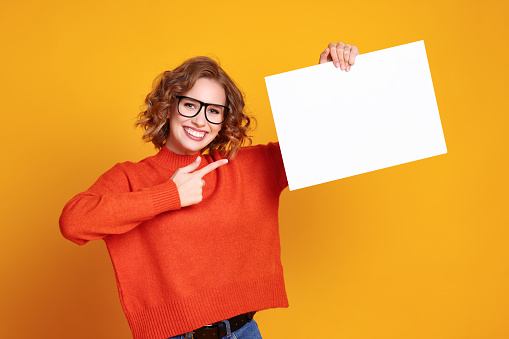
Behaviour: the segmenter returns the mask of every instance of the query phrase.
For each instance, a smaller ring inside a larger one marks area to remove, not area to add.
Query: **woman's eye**
[[[218,115],[222,114],[223,110],[221,107],[214,106],[210,106],[209,108],[208,106],[208,114],[214,115]]]
[[[185,107],[189,109],[191,109],[195,108],[195,105],[191,103],[185,103]]]

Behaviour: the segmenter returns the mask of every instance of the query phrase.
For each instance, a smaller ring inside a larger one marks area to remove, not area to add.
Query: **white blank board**
[[[334,67],[332,62],[265,77],[267,89],[290,189],[294,190],[446,153],[447,151],[423,40],[357,56],[355,64],[348,73]]]

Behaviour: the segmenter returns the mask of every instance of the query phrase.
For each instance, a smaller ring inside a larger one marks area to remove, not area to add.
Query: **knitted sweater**
[[[176,170],[193,162],[198,155],[185,156],[176,154],[164,147],[156,154],[137,163],[127,162],[118,164],[104,174],[86,191],[77,195],[67,203],[60,218],[60,228],[64,237],[80,245],[94,239],[104,239],[115,271],[120,300],[134,338],[166,338],[193,330],[207,324],[223,320],[239,314],[271,308],[288,306],[280,257],[280,245],[278,225],[278,207],[280,194],[287,184],[284,168],[278,143],[242,148],[233,160],[204,176],[203,199],[199,204],[181,208],[177,187],[170,178]],[[200,168],[220,158],[218,153],[202,156]]]

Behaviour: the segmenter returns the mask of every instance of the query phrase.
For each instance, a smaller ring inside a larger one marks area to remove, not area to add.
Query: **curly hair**
[[[199,78],[207,78],[215,80],[224,87],[226,98],[226,105],[230,110],[216,138],[200,152],[204,153],[216,150],[231,160],[245,143],[251,144],[251,139],[248,133],[252,130],[251,123],[254,118],[247,116],[244,112],[245,103],[243,94],[229,76],[215,61],[208,57],[200,56],[189,59],[172,71],[165,71],[154,80],[153,89],[146,97],[142,112],[138,116],[135,125],[144,129],[143,141],[152,142],[158,150],[164,145],[170,132],[168,116],[170,111],[177,104],[177,96],[184,95],[191,89]]]

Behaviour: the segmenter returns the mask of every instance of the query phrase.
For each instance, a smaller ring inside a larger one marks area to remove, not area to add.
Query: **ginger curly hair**
[[[204,153],[216,150],[231,160],[245,143],[251,144],[251,139],[248,133],[252,130],[251,123],[254,118],[248,116],[244,113],[245,103],[243,94],[232,80],[216,61],[208,57],[199,56],[189,59],[172,71],[165,71],[154,80],[153,89],[146,97],[142,112],[138,116],[135,126],[140,127],[144,130],[143,140],[154,144],[157,149],[163,147],[168,137],[170,131],[168,118],[171,110],[177,103],[177,96],[186,94],[194,85],[199,78],[207,78],[215,80],[224,87],[227,100],[226,105],[230,110],[216,138],[200,152]]]

